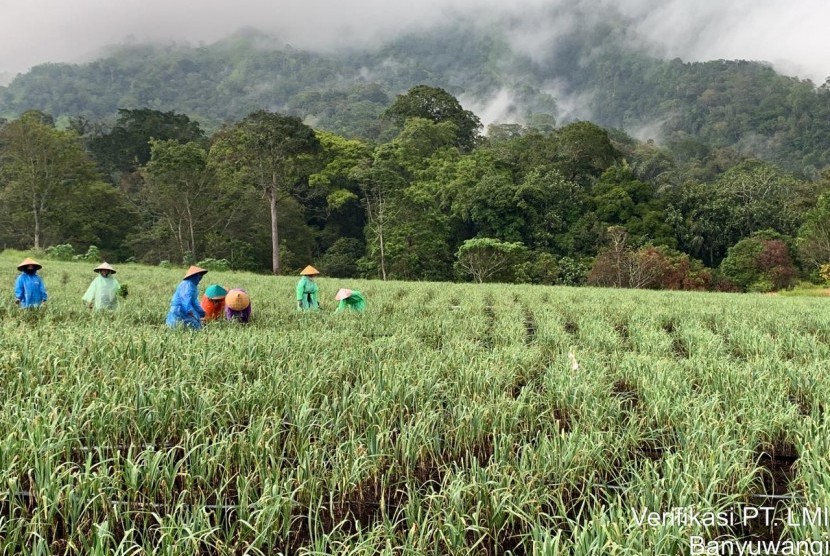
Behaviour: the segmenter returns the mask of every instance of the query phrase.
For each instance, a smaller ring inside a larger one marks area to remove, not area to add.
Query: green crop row
[[[113,314],[91,314],[79,300],[92,274],[87,264],[50,262],[42,271],[51,299],[44,311],[20,311],[4,296],[0,309],[0,541],[3,554],[671,554],[688,553],[691,534],[711,539],[824,539],[826,527],[778,525],[767,530],[679,523],[638,524],[635,513],[686,508],[726,512],[749,505],[830,507],[827,364],[830,359],[830,314],[824,299],[554,287],[319,280],[324,306],[317,314],[297,313],[293,300],[294,279],[211,271],[203,282],[245,287],[251,295],[255,320],[247,326],[211,322],[200,332],[166,329],[163,316],[182,270],[122,265],[118,277],[130,285],[130,295]],[[332,314],[338,287],[359,288],[369,301],[365,314]],[[1,256],[0,284],[12,284],[14,260]]]

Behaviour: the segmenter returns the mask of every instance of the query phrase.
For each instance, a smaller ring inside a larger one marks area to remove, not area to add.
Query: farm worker
[[[358,311],[362,312],[365,308],[366,304],[365,300],[361,293],[361,292],[344,288],[342,288],[336,293],[335,300],[339,301],[339,304],[335,311],[335,313],[347,310]]]
[[[120,290],[120,284],[113,276],[116,272],[114,268],[105,262],[93,269],[98,275],[88,288],[82,299],[89,307],[97,310],[106,309],[115,309],[117,306],[117,295]]]
[[[251,304],[249,296],[245,290],[236,288],[228,291],[225,301],[225,315],[228,321],[237,321],[243,323],[249,323],[251,316]]]
[[[318,299],[317,301],[318,286],[314,281],[314,277],[320,274],[313,266],[309,265],[301,271],[301,278],[296,287],[296,297],[299,310],[314,310],[318,309]]]
[[[184,278],[177,288],[171,300],[170,307],[167,317],[166,322],[169,327],[175,327],[180,324],[196,329],[201,329],[201,318],[205,316],[205,312],[198,303],[198,284],[201,279],[208,271],[197,266],[190,266]]]
[[[225,305],[225,297],[227,293],[226,289],[219,285],[214,284],[207,287],[201,301],[201,306],[205,313],[203,321],[215,320],[221,317],[224,311]]]
[[[17,278],[15,284],[15,303],[20,305],[21,308],[36,308],[47,302],[47,294],[45,285],[40,276],[37,275],[37,271],[43,267],[31,258],[27,258],[16,267],[21,273]]]

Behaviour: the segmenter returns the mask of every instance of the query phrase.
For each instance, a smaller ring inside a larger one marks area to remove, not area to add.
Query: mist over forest
[[[43,110],[62,122],[75,115],[111,124],[119,108],[149,108],[185,112],[211,131],[260,107],[296,115],[312,125],[351,137],[380,138],[374,122],[395,96],[420,83],[441,87],[453,94],[485,123],[529,123],[544,117],[558,123],[589,119],[603,126],[622,129],[643,140],[669,141],[691,136],[713,146],[731,146],[794,169],[814,172],[828,163],[824,152],[806,152],[792,144],[793,120],[799,121],[798,133],[810,137],[823,132],[826,96],[818,94],[814,82],[778,74],[770,63],[735,61],[688,62],[654,56],[663,47],[638,33],[632,19],[607,21],[598,17],[597,6],[583,2],[575,8],[536,7],[545,17],[532,21],[533,11],[499,19],[487,18],[474,22],[464,17],[373,44],[326,51],[322,39],[317,52],[296,47],[271,34],[248,27],[209,45],[135,43],[108,48],[102,58],[83,64],[42,64],[19,76],[7,87],[0,89],[0,115],[10,118],[32,108]],[[799,113],[809,111],[808,122]]]

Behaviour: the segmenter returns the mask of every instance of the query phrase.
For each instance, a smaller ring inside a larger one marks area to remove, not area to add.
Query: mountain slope
[[[248,30],[206,47],[182,45],[120,47],[99,60],[84,65],[44,64],[18,77],[7,87],[0,87],[0,116],[13,117],[32,107],[62,118],[81,115],[93,120],[112,118],[118,109],[144,107],[188,113],[210,130],[261,108],[300,115],[314,126],[350,136],[382,140],[387,132],[378,117],[396,95],[420,83],[445,88],[486,121],[532,122],[540,115],[555,115],[560,123],[574,119],[590,119],[603,126],[621,128],[643,139],[653,138],[680,149],[733,147],[809,176],[830,164],[830,92],[826,85],[817,89],[812,83],[780,75],[764,63],[740,61],[685,62],[654,58],[625,35],[624,29],[603,24],[573,30],[531,55],[512,46],[509,30],[455,23],[444,28],[405,36],[371,50],[355,50],[323,55],[281,45],[272,37]]]

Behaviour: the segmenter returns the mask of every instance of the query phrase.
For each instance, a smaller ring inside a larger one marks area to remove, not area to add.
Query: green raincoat
[[[360,292],[352,290],[352,292],[350,296],[340,301],[335,313],[346,310],[363,311],[365,308],[366,304],[365,300]]]
[[[99,274],[92,282],[88,288],[82,299],[86,304],[92,304],[96,310],[107,309],[115,309],[117,305],[117,295],[120,289],[120,284],[112,275],[105,277]]]
[[[298,309],[303,310],[314,310],[318,309],[318,302],[317,298],[318,288],[317,284],[306,276],[302,276],[296,287],[296,297],[298,304]]]

